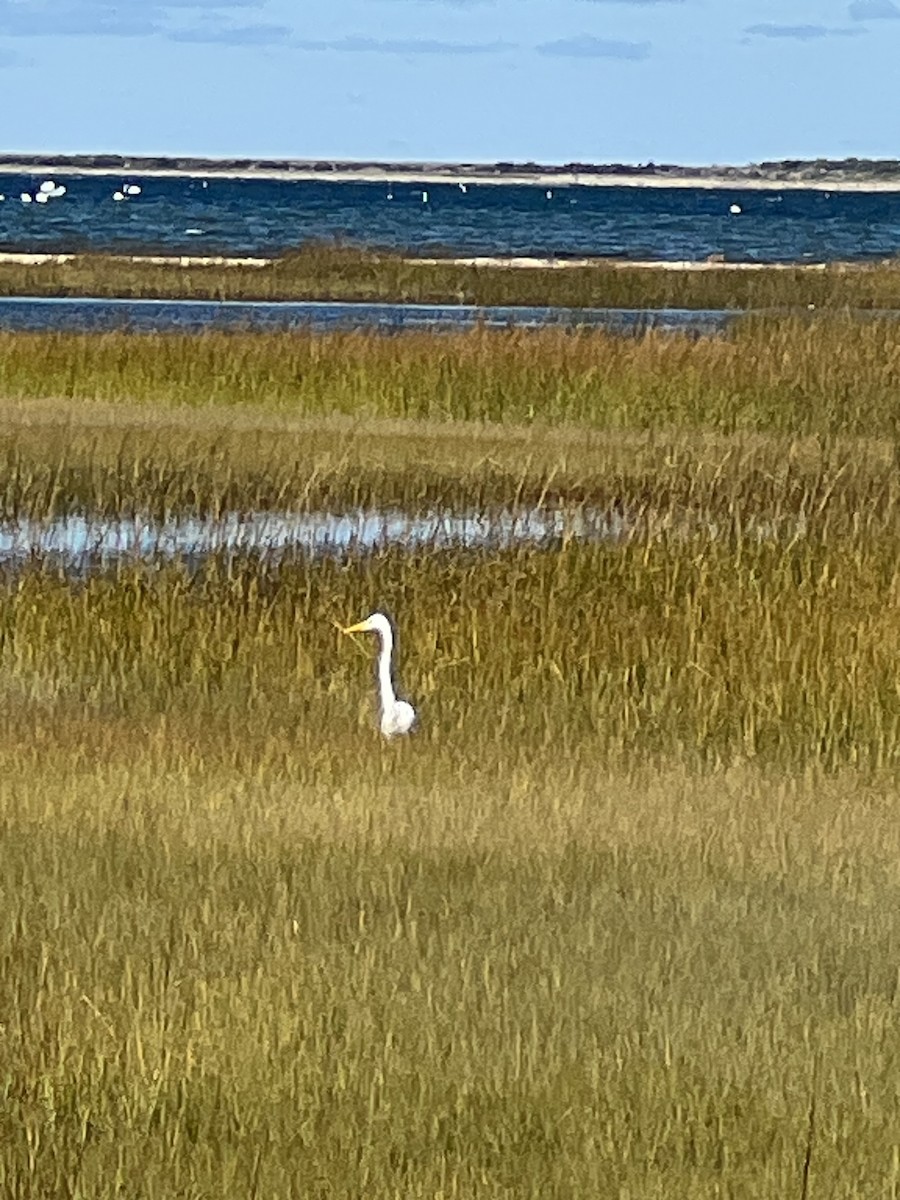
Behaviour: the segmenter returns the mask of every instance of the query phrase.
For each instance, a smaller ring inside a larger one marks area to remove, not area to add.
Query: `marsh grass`
[[[376,751],[330,754],[337,778],[304,763],[302,730],[286,771],[264,764],[253,774],[211,769],[195,750],[181,758],[132,744],[77,768],[61,753],[23,771],[20,751],[3,752],[2,996],[5,1046],[0,1177],[6,1195],[138,1196],[560,1196],[603,1194],[763,1197],[799,1194],[815,1060],[816,1131],[810,1172],[816,1195],[831,1197],[889,1195],[896,1182],[897,827],[894,795],[852,780],[768,779],[746,769],[704,781],[675,770],[634,781],[608,774],[601,764],[479,779],[469,758],[409,769]]]
[[[591,266],[529,269],[420,262],[390,253],[329,244],[311,244],[262,266],[220,265],[170,265],[108,255],[83,255],[66,262],[30,265],[0,262],[0,295],[98,296],[143,298],[373,301],[592,307],[719,309],[848,308],[900,308],[900,267],[894,262],[830,265],[821,270],[791,268],[675,270],[630,267],[622,263],[600,262]]]
[[[900,383],[900,323],[836,318],[746,321],[725,337],[695,338],[652,333],[636,339],[597,332],[475,330],[465,334],[409,334],[390,338],[374,333],[319,335],[308,333],[103,334],[0,334],[0,395],[12,399],[55,399],[153,407],[250,407],[291,418],[327,416],[579,426],[598,429],[670,431],[674,429],[828,436],[896,437],[898,425],[897,390]]]
[[[799,1192],[812,1088],[818,1115],[811,1170],[819,1196],[890,1195],[897,1182],[896,1002],[900,888],[896,777],[896,566],[872,547],[788,552],[700,543],[616,552],[570,548],[555,554],[382,556],[368,563],[298,565],[271,575],[251,560],[191,576],[178,569],[121,572],[72,584],[35,568],[7,587],[0,633],[1,1001],[4,1060],[0,1178],[5,1195],[175,1198],[182,1195],[475,1196],[606,1194],[774,1197]],[[379,742],[372,703],[372,645],[337,636],[330,621],[365,612],[387,600],[401,621],[400,682],[421,708],[422,731],[398,746]]]
[[[352,1197],[800,1197],[812,1105],[809,1197],[894,1197],[900,1190],[897,1010],[900,927],[898,489],[891,399],[896,353],[889,326],[755,327],[741,343],[477,335],[461,339],[9,339],[1,345],[3,516],[200,513],[395,504],[409,511],[600,505],[636,515],[632,533],[618,542],[456,550],[393,547],[366,557],[213,556],[201,562],[152,562],[68,575],[40,558],[0,577],[0,1192],[13,1198]],[[398,620],[398,684],[421,713],[416,735],[388,746],[377,736],[371,639],[343,637],[333,627],[378,607]],[[432,421],[398,416],[397,380],[406,380]],[[547,424],[521,420],[524,402],[550,396]],[[626,378],[630,402],[613,408],[596,397]],[[269,371],[268,390],[239,387],[246,368]],[[552,401],[579,377],[591,402]]]
[[[889,533],[897,516],[897,476],[894,443],[841,438],[832,442],[772,437],[597,437],[530,429],[511,429],[506,439],[494,429],[437,425],[426,432],[414,422],[397,423],[390,434],[371,421],[350,426],[328,422],[269,427],[262,420],[245,428],[164,421],[150,431],[122,420],[76,430],[64,420],[12,425],[0,439],[3,486],[0,490],[0,520],[44,522],[70,515],[158,522],[189,517],[217,521],[230,516],[381,513],[398,512],[408,517],[560,514],[573,535],[580,515],[610,518],[612,537],[740,531],[761,537],[855,530],[866,536],[879,531]]]
[[[689,521],[614,544],[561,544],[504,551],[389,548],[366,557],[300,558],[274,566],[265,558],[212,556],[199,566],[128,565],[74,582],[38,566],[14,576],[0,622],[6,678],[27,692],[29,682],[86,712],[145,717],[168,713],[200,729],[231,731],[247,718],[262,728],[301,726],[315,745],[360,706],[369,725],[372,645],[362,653],[349,641],[335,642],[334,624],[387,605],[405,630],[401,679],[426,708],[423,742],[439,737],[486,753],[499,744],[542,755],[576,753],[585,742],[615,757],[676,759],[703,767],[749,757],[785,766],[856,764],[876,768],[895,765],[900,717],[896,631],[900,586],[894,546],[895,503],[866,528],[813,512],[800,533],[788,522],[759,530],[739,519],[717,530]]]

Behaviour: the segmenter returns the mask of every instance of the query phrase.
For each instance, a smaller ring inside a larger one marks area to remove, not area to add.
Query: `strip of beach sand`
[[[479,164],[334,164],[299,161],[287,164],[234,165],[221,160],[192,160],[188,163],[163,163],[157,159],[124,158],[116,164],[93,164],[88,156],[83,160],[20,159],[0,155],[0,173],[35,175],[132,177],[139,178],[189,178],[360,183],[452,185],[533,186],[548,189],[570,186],[769,191],[808,190],[831,192],[900,192],[900,172],[882,177],[839,170],[820,170],[816,175],[774,170],[760,175],[761,168],[685,168],[682,174],[675,168],[606,171],[602,168],[583,170]]]
[[[873,264],[868,262],[826,263],[822,262],[774,263],[737,261],[732,262],[713,258],[706,260],[627,260],[600,258],[578,258],[475,256],[477,257],[409,258],[405,260],[409,265],[433,266],[448,265],[489,269],[550,269],[597,268],[623,270],[638,269],[674,272],[731,271],[807,271],[811,272],[870,269]],[[277,258],[254,257],[151,255],[104,255],[105,259],[116,262],[189,268],[196,267],[237,267],[260,268],[272,267],[278,262]],[[77,261],[84,256],[76,253],[32,253],[0,252],[0,262],[25,266],[60,265]]]

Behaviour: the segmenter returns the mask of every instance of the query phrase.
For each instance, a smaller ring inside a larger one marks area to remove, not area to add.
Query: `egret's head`
[[[392,631],[389,619],[382,613],[376,612],[360,622],[343,629],[343,633],[348,634],[358,632],[376,632],[384,636],[389,636]]]

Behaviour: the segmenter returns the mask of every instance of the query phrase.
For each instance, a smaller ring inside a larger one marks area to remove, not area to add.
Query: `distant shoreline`
[[[403,260],[410,266],[447,266],[470,267],[492,270],[559,270],[592,268],[680,272],[738,271],[796,271],[811,272],[864,270],[872,268],[872,262],[780,262],[768,263],[720,260],[715,258],[704,260],[624,260],[599,257],[593,258],[565,259],[548,256],[451,256],[443,258],[416,257]],[[129,255],[114,253],[103,256],[114,262],[152,266],[265,268],[275,266],[279,261],[278,257],[201,255]],[[67,252],[0,252],[0,264],[27,266],[65,265],[86,258],[100,257],[99,253]]]
[[[219,160],[175,160],[124,158],[117,162],[105,158],[99,164],[93,156],[50,158],[0,156],[0,174],[152,178],[202,177],[221,179],[350,183],[415,184],[463,186],[531,186],[549,189],[568,186],[730,190],[741,191],[900,192],[900,163],[892,164],[893,172],[886,177],[849,169],[836,164],[831,168],[802,165],[783,168],[659,168],[589,167],[577,168],[496,164],[335,163],[309,162],[284,163]],[[813,169],[817,172],[813,178],[805,174]]]

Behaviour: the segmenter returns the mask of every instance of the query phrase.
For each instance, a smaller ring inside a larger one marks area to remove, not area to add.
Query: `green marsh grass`
[[[0,1177],[5,1195],[164,1198],[222,1195],[369,1197],[628,1195],[755,1198],[800,1195],[810,1104],[816,1102],[810,1194],[836,1198],[891,1195],[897,1184],[896,1024],[898,908],[896,793],[848,779],[768,778],[746,768],[708,780],[673,770],[634,780],[608,774],[603,764],[479,778],[459,752],[412,767],[371,745],[328,750],[306,764],[304,735],[249,773],[211,767],[199,749],[154,728],[146,741],[118,737],[86,759],[6,748],[2,764],[4,1066]]]
[[[492,549],[388,548],[367,558],[215,556],[202,563],[130,563],[78,574],[39,560],[0,573],[0,1193],[14,1198],[393,1197],[891,1197],[900,1194],[897,1007],[900,928],[900,584],[892,326],[836,324],[759,326],[718,341],[484,334],[455,338],[0,338],[2,517],[47,519],[67,513],[173,515],[396,505],[407,512],[599,507],[634,521],[625,539]],[[420,710],[420,731],[397,745],[378,738],[371,639],[342,637],[333,626],[386,607],[399,622],[398,685]]]
[[[895,438],[898,426],[897,390],[900,383],[900,324],[890,321],[837,318],[747,321],[725,336],[700,338],[652,333],[637,339],[593,332],[478,330],[461,334],[412,334],[390,337],[374,333],[319,335],[308,333],[102,334],[0,334],[0,397],[165,407],[251,407],[290,418],[330,416],[577,426],[599,429],[668,431],[672,429]]]
[[[801,531],[788,519],[758,527],[747,517],[711,531],[703,520],[639,532],[626,542],[454,550],[388,548],[365,559],[303,558],[274,567],[259,559],[211,559],[195,573],[183,565],[127,566],[73,583],[40,567],[16,575],[0,625],[9,686],[57,696],[75,711],[150,719],[167,713],[203,732],[264,729],[301,727],[315,745],[359,710],[361,730],[371,724],[370,670],[374,646],[363,653],[351,641],[335,642],[334,625],[386,605],[405,631],[403,652],[420,673],[399,675],[429,713],[421,739],[486,752],[499,740],[523,753],[576,755],[585,743],[616,761],[675,760],[705,768],[747,757],[790,769],[809,765],[891,767],[897,762],[900,726],[897,614],[900,580],[894,547],[896,495],[889,510],[861,526],[832,513],[811,513]]]
[[[317,300],[458,303],[485,305],[556,305],[566,307],[644,307],[780,309],[785,308],[900,308],[900,266],[892,261],[869,264],[835,264],[822,269],[773,267],[750,270],[715,268],[681,270],[632,267],[622,263],[602,262],[593,265],[519,269],[502,266],[462,266],[449,262],[420,262],[390,253],[327,245],[309,245],[261,267],[217,264],[174,265],[108,255],[83,255],[63,263],[20,264],[0,262],[0,295],[30,295],[200,299]]]
[[[896,819],[898,584],[893,542],[852,532],[824,541],[763,546],[750,536],[493,554],[390,551],[365,562],[292,563],[275,572],[256,561],[214,562],[193,576],[182,567],[130,568],[73,581],[37,565],[8,580],[0,611],[0,754],[2,1087],[0,1181],[7,1196],[342,1196],[799,1195],[811,1100],[817,1109],[811,1172],[818,1196],[890,1195],[897,1182],[897,940],[900,935],[900,836]],[[360,615],[386,603],[400,621],[399,681],[421,710],[422,730],[402,744],[382,745],[375,728],[371,642],[339,637],[331,622]]]

